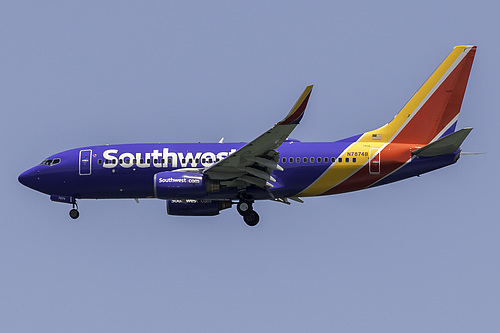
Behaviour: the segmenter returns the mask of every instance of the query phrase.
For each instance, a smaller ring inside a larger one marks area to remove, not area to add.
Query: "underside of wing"
[[[313,86],[309,84],[286,117],[264,133],[235,152],[224,159],[205,169],[203,173],[207,175],[212,179],[221,181],[221,185],[242,188],[252,185],[263,188],[270,188],[275,180],[270,174],[275,170],[284,170],[278,163],[279,159],[279,154],[276,150],[288,137],[301,120],[305,111]]]

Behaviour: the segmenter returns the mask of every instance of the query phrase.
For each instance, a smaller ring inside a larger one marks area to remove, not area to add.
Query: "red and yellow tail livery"
[[[376,185],[384,179],[409,163],[413,158],[412,152],[433,142],[445,135],[454,132],[476,50],[476,46],[456,46],[448,56],[391,122],[375,130],[364,133],[341,154],[340,158],[354,157],[361,162],[348,168],[343,163],[335,163],[319,178],[299,195],[303,196],[326,195],[358,190]]]

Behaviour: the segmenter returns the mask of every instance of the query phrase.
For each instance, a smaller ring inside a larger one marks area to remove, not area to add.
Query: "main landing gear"
[[[240,215],[243,216],[244,222],[249,226],[253,226],[257,225],[260,219],[259,215],[254,211],[252,206],[253,202],[253,199],[252,201],[245,199],[240,199],[240,200],[237,204],[237,210]]]

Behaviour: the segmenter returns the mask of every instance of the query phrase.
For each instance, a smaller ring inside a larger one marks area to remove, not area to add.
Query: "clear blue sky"
[[[500,122],[498,109],[500,5],[497,1],[83,1],[5,1],[0,4],[0,96],[2,154],[0,208],[0,332],[18,332],[483,332],[500,332],[500,266],[497,133]],[[458,164],[417,178],[371,190],[308,200],[303,204],[257,203],[262,222],[255,228],[248,228],[234,209],[214,218],[180,218],[167,216],[163,200],[80,201],[81,218],[75,222],[68,218],[69,205],[50,202],[48,197],[19,185],[17,175],[55,152],[87,145],[141,142],[207,142],[252,140],[283,117],[308,83],[315,85],[305,117],[292,136],[303,141],[330,141],[353,135],[387,124],[452,49],[457,44],[477,44],[478,48],[458,126],[475,128],[463,146],[465,151],[488,151],[487,155],[462,157]]]

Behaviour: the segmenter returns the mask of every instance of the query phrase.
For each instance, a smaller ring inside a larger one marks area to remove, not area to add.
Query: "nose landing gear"
[[[66,203],[72,204],[72,208],[69,213],[70,217],[73,219],[77,219],[79,216],[78,205],[75,197],[71,196],[63,195],[51,195],[50,197],[51,201]]]
[[[73,207],[70,211],[69,214],[72,219],[77,219],[79,216],[78,206],[75,199],[73,203]]]

